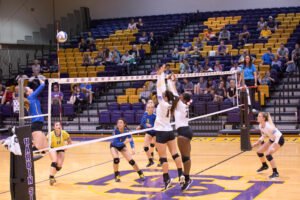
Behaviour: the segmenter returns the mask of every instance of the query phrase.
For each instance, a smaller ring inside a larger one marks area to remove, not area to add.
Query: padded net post
[[[24,115],[25,117],[24,110],[24,80],[25,79],[21,78],[18,80],[19,90],[19,97],[18,97],[20,109],[19,110],[19,125],[21,126],[25,124]]]
[[[10,184],[11,200],[36,200],[35,181],[34,165],[32,157],[32,143],[31,130],[30,126],[19,126],[21,127],[16,127],[15,132],[17,136],[20,145],[22,156],[17,156],[11,153],[10,158]]]
[[[240,135],[241,145],[241,150],[244,151],[249,151],[252,149],[250,139],[249,129],[250,125],[248,114],[249,108],[248,102],[248,98],[246,90],[241,90],[240,94],[241,102],[241,104],[244,106],[241,106],[241,113],[240,111],[241,119],[241,131]]]

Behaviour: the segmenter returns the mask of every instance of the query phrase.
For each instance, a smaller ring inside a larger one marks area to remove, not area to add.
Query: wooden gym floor
[[[271,173],[270,169],[261,174],[257,174],[256,170],[260,165],[255,150],[248,152],[240,152],[240,142],[238,137],[198,138],[194,138],[192,142],[192,175],[193,183],[190,189],[182,194],[177,183],[177,179],[174,179],[174,187],[166,192],[160,192],[163,185],[160,168],[154,166],[149,169],[145,168],[147,160],[143,151],[143,141],[141,137],[135,138],[137,153],[134,157],[139,166],[144,170],[146,177],[146,182],[139,182],[137,174],[133,172],[131,166],[122,158],[120,163],[121,179],[121,183],[115,183],[113,178],[112,163],[109,151],[109,143],[105,142],[71,149],[66,152],[66,159],[63,168],[57,175],[57,182],[55,186],[50,186],[48,181],[50,161],[51,160],[47,157],[35,163],[36,184],[37,200],[79,200],[86,199],[90,200],[107,199],[141,199],[191,199],[220,200],[224,199],[246,200],[250,199],[261,200],[277,199],[292,200],[298,200],[300,195],[300,137],[286,137],[286,142],[283,148],[273,156],[277,163],[280,176],[277,180],[269,180],[268,177]],[[9,187],[9,153],[2,147],[0,147],[0,200],[6,200],[10,199]],[[171,174],[175,178],[177,173],[173,161],[169,159]],[[157,160],[157,154],[155,156]]]

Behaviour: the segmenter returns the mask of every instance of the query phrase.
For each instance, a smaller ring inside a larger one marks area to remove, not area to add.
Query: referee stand
[[[241,150],[244,151],[248,151],[252,150],[250,139],[250,132],[249,134],[250,127],[250,123],[248,114],[249,110],[248,97],[247,93],[245,89],[242,89],[240,92],[240,98],[241,104],[244,106],[241,106],[241,110],[240,114],[241,120],[241,131],[240,136],[241,144]]]

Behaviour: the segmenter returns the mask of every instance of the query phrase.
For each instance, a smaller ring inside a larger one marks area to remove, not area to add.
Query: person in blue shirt
[[[150,166],[154,165],[154,157],[153,159],[154,154],[155,140],[156,138],[155,131],[153,130],[145,133],[144,146],[144,150],[147,156],[149,161],[146,167],[150,167]],[[146,106],[146,110],[141,120],[141,122],[138,128],[136,129],[145,129],[152,128],[154,125],[154,121],[155,123],[156,116],[154,113],[154,108],[155,108],[153,103],[148,103]]]
[[[88,98],[88,103],[91,104],[92,104],[93,96],[92,85],[88,83],[84,84],[86,83],[82,83],[81,85],[80,83],[80,88],[83,93],[85,93],[87,100]]]
[[[36,116],[38,117],[31,118],[31,123],[32,121],[31,127],[33,143],[36,149],[43,149],[48,147],[48,144],[47,139],[45,135],[42,131],[43,124],[44,120],[44,116]],[[41,106],[38,96],[41,92],[45,86],[44,80],[38,79],[40,83],[40,84],[36,90],[33,90],[33,89],[29,87],[25,87],[25,94],[29,102],[29,115],[31,116],[42,115]]]
[[[240,76],[239,84],[242,85],[243,78],[244,80],[244,86],[245,84],[248,88],[249,86],[249,92],[250,100],[249,105],[251,109],[249,110],[255,111],[253,108],[253,107],[255,100],[255,92],[257,85],[257,70],[255,66],[252,62],[251,56],[247,55],[245,57],[244,63],[242,66],[242,76]]]
[[[139,168],[137,164],[133,159],[132,156],[134,154],[135,154],[134,147],[134,143],[133,139],[131,135],[120,137],[119,137],[112,140],[110,147],[111,154],[113,158],[113,167],[115,176],[115,180],[116,182],[120,182],[119,162],[120,162],[119,153],[120,152],[138,174],[141,180],[145,181],[145,177],[143,173]],[[117,135],[130,132],[129,131],[126,121],[124,119],[120,118],[121,119],[118,119],[116,127],[114,131],[114,135]],[[130,144],[132,150],[132,154],[131,156],[129,149],[126,146],[127,143],[131,143]]]
[[[266,53],[265,54],[264,53],[262,57],[263,63],[264,64],[271,65],[273,60],[274,60],[275,57],[273,53],[272,54],[272,49],[270,48],[268,48]]]

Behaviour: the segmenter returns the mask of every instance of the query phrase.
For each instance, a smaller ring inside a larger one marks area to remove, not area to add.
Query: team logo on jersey
[[[266,190],[274,184],[283,184],[283,181],[269,181],[247,180],[241,176],[230,176],[208,175],[192,175],[191,177],[193,181],[191,186],[187,192],[181,192],[180,187],[176,178],[174,184],[175,186],[165,192],[161,192],[160,188],[163,188],[163,183],[161,170],[155,169],[145,169],[146,180],[143,182],[138,179],[136,172],[129,170],[121,172],[121,179],[136,178],[134,183],[130,185],[124,184],[119,184],[117,188],[113,187],[104,191],[105,194],[112,194],[136,195],[137,198],[141,200],[146,199],[177,199],[181,197],[188,197],[192,199],[199,197],[205,198],[205,196],[218,198],[227,196],[230,199],[238,200],[253,199]],[[85,183],[77,183],[77,184],[90,186],[97,188],[97,186],[109,186],[114,180],[114,175],[113,174]],[[176,177],[178,171],[174,170],[169,171],[171,177]]]

